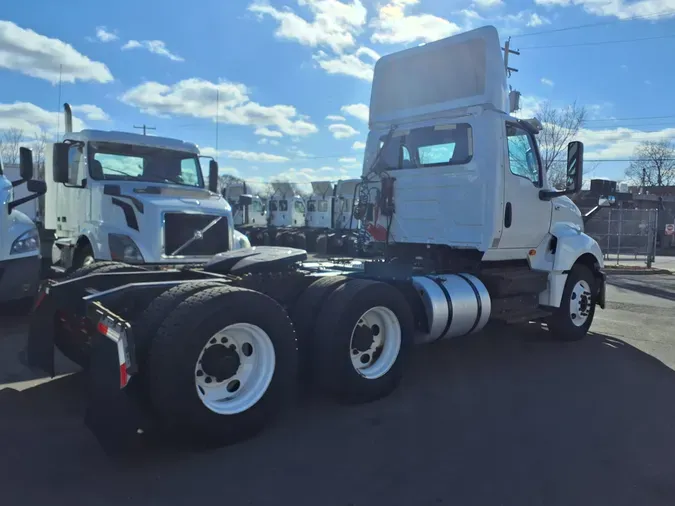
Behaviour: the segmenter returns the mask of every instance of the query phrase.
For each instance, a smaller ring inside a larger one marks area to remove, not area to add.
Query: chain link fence
[[[609,208],[603,210],[589,220],[585,225],[585,231],[597,241],[603,251],[605,261],[619,264],[623,261],[628,260],[632,261],[641,260],[650,268],[654,260],[657,242],[658,220],[658,209],[635,209]]]

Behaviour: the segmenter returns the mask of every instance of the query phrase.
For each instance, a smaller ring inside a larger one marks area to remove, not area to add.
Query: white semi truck
[[[23,146],[20,150],[20,174],[18,179],[10,180],[6,176],[0,159],[0,303],[32,298],[37,293],[41,270],[41,262],[40,241],[37,227],[33,220],[17,208],[27,205],[46,192],[45,182],[33,180],[32,152]],[[27,190],[19,194],[24,184]]]
[[[492,320],[514,323],[536,320],[547,323],[541,332],[569,342],[586,336],[597,308],[605,305],[605,278],[602,253],[596,241],[584,233],[582,214],[567,196],[582,189],[583,144],[571,141],[567,154],[567,189],[552,189],[541,163],[535,127],[510,115],[504,63],[496,28],[486,27],[386,56],[375,65],[370,106],[370,129],[356,202],[368,239],[383,246],[384,258],[365,262],[330,263],[306,262],[306,251],[288,248],[256,247],[217,255],[201,269],[152,271],[122,263],[83,269],[68,281],[50,282],[38,297],[28,343],[29,362],[53,374],[53,345],[76,357],[88,371],[87,424],[109,451],[150,431],[181,438],[190,437],[215,446],[245,439],[262,430],[292,398],[301,381],[315,383],[327,394],[342,402],[363,403],[388,395],[401,383],[412,344],[437,342],[479,332]]]
[[[249,245],[248,240],[234,230],[230,205],[217,191],[218,165],[212,158],[209,163],[208,187],[201,168],[199,151],[196,145],[176,139],[112,131],[86,130],[73,133],[71,108],[64,104],[66,131],[62,142],[48,145],[46,151],[45,181],[48,187],[43,215],[45,229],[53,234],[52,261],[54,267],[69,271],[96,261],[120,261],[135,264],[192,264],[205,262],[214,254]]]

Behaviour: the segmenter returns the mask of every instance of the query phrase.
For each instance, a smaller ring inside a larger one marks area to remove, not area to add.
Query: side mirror
[[[221,191],[221,196],[227,200],[227,189],[225,186]]]
[[[35,180],[27,180],[27,190],[32,193],[35,193],[41,195],[45,194],[47,190],[47,185],[45,181]]]
[[[576,193],[581,190],[583,182],[583,143],[579,141],[573,141],[568,144],[567,165],[566,192],[571,194]]]
[[[57,183],[62,183],[67,184],[69,181],[69,153],[70,145],[65,143],[55,143],[53,146],[52,162],[53,160],[53,181]]]
[[[34,173],[32,151],[28,148],[24,147],[20,147],[20,175],[22,180],[30,182],[33,178]]]
[[[611,206],[615,204],[616,200],[615,196],[611,195],[611,196],[599,198],[598,205],[598,206],[603,207],[607,207]]]
[[[214,160],[210,160],[209,165],[209,187],[208,189],[212,192],[217,193],[218,181],[218,163]]]
[[[241,194],[239,198],[238,205],[244,207],[242,206],[247,206],[251,204],[253,200],[252,196],[248,194]]]

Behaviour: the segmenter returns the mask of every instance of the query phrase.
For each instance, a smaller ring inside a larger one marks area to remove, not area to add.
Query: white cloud
[[[554,82],[552,80],[543,77],[543,78],[540,79],[540,82],[543,84],[551,87],[554,86]]]
[[[657,16],[661,19],[675,17],[675,5],[672,0],[639,0],[635,2],[628,2],[625,0],[602,1],[598,0],[534,0],[537,5],[565,7],[575,5],[582,6],[586,12],[599,16],[612,16],[619,19],[624,20],[635,17],[644,17]]]
[[[352,146],[352,149],[355,150],[361,150],[365,149],[367,143],[359,141],[355,141]]]
[[[261,16],[270,16],[280,24],[274,34],[279,38],[296,41],[301,44],[313,47],[324,46],[331,48],[336,53],[355,45],[355,36],[360,33],[366,22],[367,11],[360,0],[343,1],[333,0],[297,0],[298,6],[305,7],[311,12],[312,19],[308,21],[289,8],[282,10],[274,8],[265,0],[253,2],[247,9]]]
[[[478,7],[485,9],[487,9],[503,5],[503,1],[501,0],[474,0],[473,4]]]
[[[312,155],[300,149],[296,146],[292,146],[288,148],[288,152],[292,153],[294,158],[308,158],[312,157]]]
[[[351,54],[347,54],[329,55],[323,51],[317,52],[313,57],[320,67],[330,74],[342,74],[358,78],[367,81],[372,81],[374,64],[379,58],[379,54],[373,50],[366,47],[361,47]]]
[[[362,167],[362,164],[357,158],[353,157],[343,157],[339,159],[339,163],[346,169],[354,169]]]
[[[266,163],[276,163],[289,161],[290,159],[284,156],[260,152],[251,152],[235,150],[223,150],[220,154],[232,159]]]
[[[85,116],[87,120],[94,121],[106,121],[111,120],[107,113],[97,106],[89,104],[83,104],[81,105],[76,105],[71,108],[73,112],[81,112]]]
[[[105,26],[100,26],[96,28],[96,38],[100,41],[105,43],[114,41],[118,39],[118,37],[115,32],[109,32]]]
[[[216,91],[219,95],[219,121],[223,123],[256,127],[257,135],[265,135],[271,132],[270,128],[287,135],[300,137],[316,133],[319,129],[298,112],[293,106],[285,105],[264,106],[258,103],[251,101],[248,88],[243,84],[224,81],[217,84],[198,78],[192,78],[177,82],[173,85],[166,85],[156,82],[146,82],[127,91],[119,98],[122,102],[137,107],[144,113],[160,116],[178,115],[214,120],[216,115]]]
[[[112,81],[113,77],[108,68],[102,63],[93,61],[77,51],[70,45],[58,39],[50,38],[39,34],[29,29],[24,29],[9,21],[0,21],[0,67],[19,72],[29,76],[47,80],[53,84],[58,83],[60,74],[63,82],[72,83],[78,80],[105,83]]]
[[[283,137],[282,133],[276,130],[272,130],[266,127],[260,127],[256,129],[254,133],[257,135],[268,137]]]
[[[357,130],[350,126],[345,124],[331,124],[328,128],[333,135],[335,139],[344,139],[352,137],[359,134]]]
[[[350,115],[368,124],[369,118],[369,108],[366,104],[358,103],[354,104],[346,105],[341,107],[341,111],[346,114]]]
[[[326,120],[334,122],[343,122],[347,120],[342,116],[336,115],[328,115],[327,117],[326,115]]]
[[[660,130],[647,132],[629,128],[617,127],[618,128],[586,129],[582,129],[576,137],[585,144],[585,148],[584,158],[589,159],[626,159],[632,157],[635,148],[643,141],[652,141],[669,140],[675,137],[675,128],[667,128]]]
[[[166,47],[165,41],[157,40],[146,40],[142,41],[130,40],[120,49],[125,50],[140,48],[146,48],[149,52],[166,57],[173,61],[181,62],[185,59],[169,51]]]
[[[548,19],[535,13],[531,13],[529,17],[529,19],[526,24],[526,26],[531,27],[535,27],[551,23],[552,22]]]
[[[445,19],[429,14],[408,15],[406,11],[411,7],[419,3],[419,0],[390,0],[385,4],[380,6],[377,18],[372,19],[369,25],[374,29],[371,38],[371,42],[386,44],[403,44],[418,41],[428,42],[440,39],[459,33],[463,30],[456,24]]]
[[[328,180],[333,181],[355,177],[359,174],[353,171],[342,167],[323,166],[318,168],[291,168],[274,176],[273,179],[281,181],[289,181],[306,185],[305,191],[311,191],[311,187],[307,184],[313,181],[324,181]]]
[[[258,140],[258,144],[263,145],[269,144],[270,145],[277,146],[280,144],[278,140],[273,139],[269,139],[266,137],[264,137]]]
[[[34,104],[25,102],[16,102],[12,104],[4,104],[0,103],[0,131],[12,128],[17,128],[23,131],[24,136],[31,138],[37,133],[44,131],[51,135],[55,133],[59,124],[61,133],[63,133],[64,122],[59,112],[54,112],[48,111]],[[85,126],[84,122],[75,115],[73,118],[73,129],[76,131],[82,130]]]

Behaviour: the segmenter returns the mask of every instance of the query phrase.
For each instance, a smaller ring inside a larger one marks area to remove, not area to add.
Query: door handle
[[[510,202],[507,202],[505,208],[504,224],[505,228],[509,228],[511,226],[512,220],[512,206]]]

